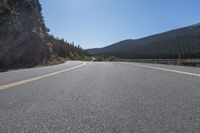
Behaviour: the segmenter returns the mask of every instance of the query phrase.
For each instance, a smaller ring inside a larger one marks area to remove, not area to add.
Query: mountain
[[[87,50],[90,54],[95,55],[103,55],[114,56],[124,58],[146,58],[151,59],[158,58],[162,59],[169,58],[177,58],[180,56],[183,58],[200,58],[200,24],[197,24],[190,26],[158,34],[139,39],[133,40],[125,40],[111,45],[106,47],[94,49],[89,49]]]
[[[80,46],[76,46],[73,44],[68,43],[62,39],[56,38],[48,34],[49,30],[45,25],[43,17],[41,11],[42,9],[39,0],[1,0],[0,3],[0,69],[21,68],[28,67],[32,67],[41,64],[45,64],[53,57],[57,57],[77,59],[82,58],[80,57],[86,54],[86,53]]]

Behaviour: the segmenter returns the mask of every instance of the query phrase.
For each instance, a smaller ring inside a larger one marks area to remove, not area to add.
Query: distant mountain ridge
[[[200,58],[200,23],[186,27],[181,28],[158,34],[153,35],[139,39],[135,39],[135,40],[131,39],[122,41],[102,48],[93,49],[89,49],[87,50],[90,54],[95,55],[104,55],[115,56],[123,58],[172,58],[176,58],[180,55],[184,58]]]

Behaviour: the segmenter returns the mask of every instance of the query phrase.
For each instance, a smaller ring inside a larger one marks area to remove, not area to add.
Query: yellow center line
[[[35,77],[19,81],[11,83],[10,83],[3,85],[0,86],[0,90],[2,90],[10,88],[21,85],[31,82],[42,79],[48,77],[56,75],[61,73],[75,69],[83,66],[87,64],[85,63],[81,63],[83,64],[70,68],[66,69],[51,73]]]

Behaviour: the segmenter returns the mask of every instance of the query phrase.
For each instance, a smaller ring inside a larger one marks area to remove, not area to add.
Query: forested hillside
[[[80,59],[84,58],[87,54],[83,49],[72,44],[70,44],[61,39],[55,38],[51,35],[48,34],[49,30],[45,25],[43,17],[41,11],[42,9],[39,0],[1,0],[0,3],[0,69],[18,68],[27,67],[32,67],[41,64],[46,64],[51,58],[56,56],[64,58],[75,59]]]
[[[153,59],[157,58],[158,59],[164,59],[168,58],[170,59],[179,58],[181,55],[181,58],[200,58],[200,24],[195,24],[197,25],[194,25],[178,29],[163,33],[154,35],[140,39],[134,40],[128,40],[122,41],[106,47],[97,49],[90,49],[87,51],[91,54],[96,55],[104,55],[115,56],[123,58],[130,58],[141,59],[139,58]]]
[[[89,55],[87,51],[83,50],[80,45],[75,45],[73,42],[71,43],[68,42],[63,39],[56,38],[52,35],[48,35],[47,38],[47,44],[50,51],[51,56],[56,56],[64,58],[68,58],[74,60],[87,60],[87,57],[88,59],[90,55]]]

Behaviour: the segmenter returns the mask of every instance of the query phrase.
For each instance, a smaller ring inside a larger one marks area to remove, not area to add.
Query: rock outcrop
[[[0,3],[0,69],[20,68],[23,67],[31,67],[43,63],[47,62],[50,56],[49,51],[46,40],[47,32],[48,29],[45,26],[43,18],[41,12],[41,8],[39,0],[1,0]]]

